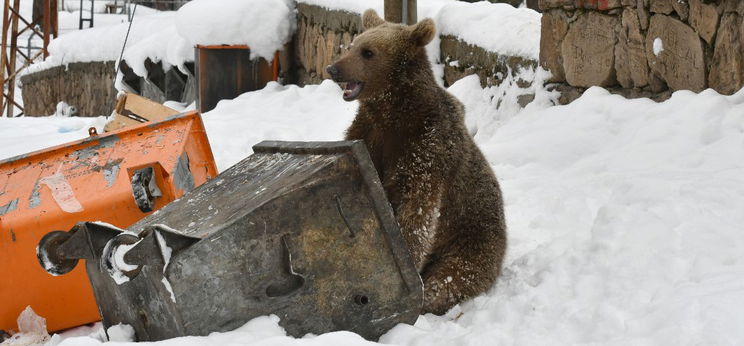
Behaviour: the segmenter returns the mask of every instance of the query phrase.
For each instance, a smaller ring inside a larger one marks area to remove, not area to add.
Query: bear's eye
[[[371,50],[367,49],[362,49],[361,53],[364,58],[371,58],[375,55],[374,54]]]

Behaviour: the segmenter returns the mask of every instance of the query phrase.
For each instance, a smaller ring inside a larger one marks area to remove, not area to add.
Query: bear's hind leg
[[[463,301],[474,297],[488,290],[493,284],[499,272],[504,252],[504,247],[497,244],[499,240],[473,242],[460,239],[442,252],[434,252],[436,257],[432,257],[422,273],[422,277],[424,285],[424,305],[423,312],[441,315],[447,312],[453,306]]]

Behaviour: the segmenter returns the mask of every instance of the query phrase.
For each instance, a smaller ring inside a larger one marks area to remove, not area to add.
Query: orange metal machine
[[[129,127],[99,136],[93,130],[90,137],[83,140],[24,155],[0,162],[0,330],[16,329],[16,317],[28,305],[47,320],[48,330],[54,331],[96,321],[100,318],[90,285],[82,265],[63,276],[52,277],[40,267],[35,248],[44,234],[57,230],[68,230],[80,221],[102,221],[121,228],[125,228],[218,174],[201,118],[197,111],[178,115],[163,121]]]

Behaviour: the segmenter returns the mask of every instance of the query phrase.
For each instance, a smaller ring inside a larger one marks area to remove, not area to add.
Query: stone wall
[[[324,68],[330,64],[347,51],[350,44],[354,37],[362,31],[361,19],[358,14],[334,10],[327,10],[321,7],[301,3],[297,3],[297,29],[291,45],[293,51],[291,60],[293,67],[289,80],[300,85],[311,84],[318,84],[324,79],[330,78]]]
[[[628,97],[650,97],[658,100],[667,99],[672,91],[681,90],[701,91],[710,87],[723,94],[731,94],[744,86],[744,1],[736,0],[540,0],[540,7],[543,12],[540,54],[540,65],[554,73],[551,82],[564,84],[558,88],[568,93],[561,102],[568,102],[579,95],[582,89],[592,86],[601,86]]]
[[[316,84],[325,79],[330,77],[324,69],[330,64],[347,51],[349,45],[355,36],[362,31],[360,15],[353,13],[326,9],[298,2],[298,13],[297,30],[291,46],[293,52],[291,60],[294,68],[289,80],[301,85]],[[467,43],[452,36],[441,36],[440,61],[444,63],[444,75],[445,85],[449,86],[462,77],[472,74],[479,74],[482,86],[498,85],[509,74],[524,68],[536,68],[537,61],[518,57],[504,56]],[[529,80],[523,82],[529,84]]]
[[[115,71],[114,62],[93,62],[89,63],[73,63],[66,66],[61,66],[30,74],[21,77],[23,101],[26,116],[46,116],[55,113],[57,103],[63,101],[77,108],[77,114],[87,116],[109,115],[114,108],[115,98],[117,93],[113,85]]]
[[[360,15],[343,11],[328,10],[318,6],[297,3],[297,29],[291,42],[286,45],[280,55],[280,82],[302,85],[319,83],[324,79],[330,78],[324,68],[346,52],[353,38],[362,31]],[[114,66],[113,62],[72,63],[67,67],[58,67],[27,75],[22,77],[24,102],[27,115],[38,116],[53,114],[58,102],[64,101],[78,109],[78,115],[109,115],[113,108],[116,92],[113,86]],[[442,36],[439,59],[444,65],[444,84],[449,86],[462,77],[473,74],[479,75],[483,87],[499,85],[505,78],[513,77],[522,69],[534,69],[538,63],[534,60],[501,55],[467,43],[452,36]],[[173,69],[164,73],[160,64],[146,63],[150,77],[146,81],[135,74],[123,63],[124,82],[139,94],[161,102],[167,99],[189,102],[193,99],[193,83],[189,82],[192,76],[184,76]],[[532,80],[522,80],[517,77],[516,82],[520,88],[527,88]],[[525,95],[520,104],[529,102],[529,95]]]

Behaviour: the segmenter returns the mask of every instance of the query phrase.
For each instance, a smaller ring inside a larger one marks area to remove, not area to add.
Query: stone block
[[[622,15],[622,28],[619,33],[618,42],[615,51],[615,66],[618,83],[624,88],[640,88],[648,85],[648,65],[644,45],[645,37],[640,27],[640,23],[636,11],[630,8],[625,8]]]
[[[734,13],[727,13],[722,16],[715,44],[715,48],[711,68],[708,79],[710,87],[723,94],[732,94],[742,88],[744,84],[744,79],[743,72],[744,68],[742,39],[744,36],[741,17]]]
[[[565,12],[558,10],[551,10],[542,14],[542,21],[539,60],[542,67],[552,73],[551,82],[565,82],[565,75],[561,53],[561,45],[569,27],[569,20]]]
[[[699,92],[706,88],[707,84],[706,75],[706,66],[704,58],[702,41],[698,35],[693,29],[677,19],[665,15],[657,14],[651,18],[649,29],[646,38],[646,53],[650,69],[663,79],[672,90],[690,90]]]
[[[579,16],[577,20],[572,23],[561,45],[561,51],[566,79],[570,85],[578,87],[603,86],[610,86],[616,83],[614,63],[614,46],[617,39],[615,29],[619,24],[619,18],[615,16],[609,16],[593,11],[587,11]]]
[[[707,43],[712,44],[716,33],[719,19],[717,8],[714,4],[707,4],[700,0],[689,0],[690,10],[689,23],[695,30]]]

